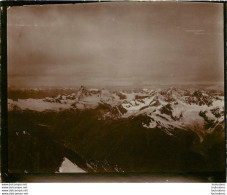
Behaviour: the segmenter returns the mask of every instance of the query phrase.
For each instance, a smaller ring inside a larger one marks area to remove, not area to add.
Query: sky
[[[12,7],[8,9],[7,24],[8,58],[8,86],[23,87],[76,87],[82,85],[95,87],[114,86],[140,86],[156,84],[212,83],[224,83],[223,14],[222,4],[212,3],[170,2],[105,2],[101,3],[82,3],[71,5],[43,5]]]

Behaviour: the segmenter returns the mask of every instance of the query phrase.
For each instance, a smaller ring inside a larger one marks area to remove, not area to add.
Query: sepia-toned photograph
[[[145,174],[144,181],[168,181],[169,174],[174,182],[225,182],[225,127],[224,104],[224,23],[223,4],[190,2],[103,2],[99,3],[89,3],[17,6],[7,8],[7,46],[8,112],[8,172],[15,174],[52,174],[57,175],[68,173],[98,174],[102,173],[111,174]]]

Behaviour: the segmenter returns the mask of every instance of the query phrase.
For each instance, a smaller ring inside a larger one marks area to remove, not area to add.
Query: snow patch
[[[86,173],[83,169],[79,168],[76,164],[72,163],[70,160],[65,157],[60,168],[59,167],[59,172],[62,173]]]
[[[69,109],[70,107],[70,105],[69,104],[53,103],[43,101],[43,99],[18,99],[18,101],[8,100],[8,109],[11,110],[12,110],[14,106],[17,106],[23,110],[33,110],[41,112],[41,111],[50,110],[55,110],[57,111],[63,109]]]

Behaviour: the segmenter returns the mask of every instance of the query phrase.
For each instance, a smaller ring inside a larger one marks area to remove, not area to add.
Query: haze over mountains
[[[77,87],[81,85],[97,87],[118,86],[128,86],[149,87],[153,84],[167,84],[190,83],[190,84],[223,82],[224,78],[223,9],[222,4],[193,2],[189,3],[179,2],[102,2],[100,3],[65,5],[56,5],[11,7],[8,11],[7,23],[8,51],[8,82],[11,86],[22,87]]]

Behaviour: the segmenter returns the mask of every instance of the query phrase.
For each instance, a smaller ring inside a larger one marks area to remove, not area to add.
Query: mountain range
[[[58,143],[77,153],[84,162],[80,167],[82,171],[91,172],[126,172],[149,171],[167,171],[171,169],[177,171],[185,170],[190,171],[206,170],[207,171],[221,170],[223,166],[223,162],[209,162],[214,158],[223,159],[223,154],[218,152],[211,155],[211,150],[224,142],[225,133],[224,128],[224,92],[217,90],[202,90],[173,88],[153,90],[148,88],[144,89],[128,90],[116,90],[88,88],[82,86],[78,89],[70,92],[42,98],[8,99],[8,107],[9,113],[13,112],[20,116],[25,113],[32,113],[48,115],[51,113],[57,116],[63,113],[66,121],[62,122],[55,121],[55,124],[44,120],[37,120],[33,126],[37,126],[49,129],[52,133],[66,136],[67,138],[59,138]],[[176,161],[182,158],[185,164],[186,159],[195,163],[195,167],[192,165],[179,165]],[[66,132],[71,135],[69,132],[77,134],[75,139],[67,137]],[[159,166],[158,162],[169,159],[171,165],[162,162]],[[27,130],[21,130],[21,134],[32,133]],[[58,128],[64,124],[65,133]],[[176,152],[175,158],[168,153]],[[68,128],[72,122],[75,127]],[[205,161],[208,165],[201,167]],[[111,134],[114,138],[108,142],[107,139],[111,139]],[[72,163],[79,165],[71,159]],[[140,162],[135,163],[135,158]],[[127,163],[131,163],[131,165],[127,167]],[[158,154],[159,151],[165,154]],[[138,160],[138,156],[143,159]],[[61,166],[59,170],[64,170]],[[17,135],[20,131],[16,131]],[[108,157],[111,153],[112,157]]]

